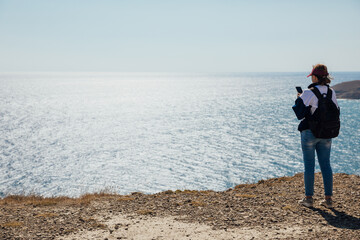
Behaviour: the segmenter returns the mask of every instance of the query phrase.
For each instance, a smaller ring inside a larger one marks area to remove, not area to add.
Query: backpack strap
[[[332,90],[328,87],[330,86],[326,85],[328,89],[327,88],[327,92],[326,94],[321,94],[318,88],[315,87],[315,86],[311,88],[310,89],[319,100],[321,98],[324,97],[324,95],[327,97],[325,98],[331,99],[332,97]]]
[[[330,100],[332,99],[332,89],[328,86],[327,85],[328,89],[326,97]]]
[[[318,99],[322,98],[322,94],[320,93],[319,89],[314,86],[315,87],[310,88],[310,89]]]

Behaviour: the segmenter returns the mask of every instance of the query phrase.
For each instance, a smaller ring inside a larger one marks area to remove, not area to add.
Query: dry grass
[[[145,209],[141,209],[143,210],[138,210],[137,213],[141,215],[153,215],[156,213],[154,211]]]
[[[98,193],[85,194],[78,198],[62,197],[44,197],[36,195],[29,195],[25,196],[21,195],[11,195],[4,198],[0,200],[0,205],[30,205],[40,207],[52,206],[61,204],[66,205],[86,205],[90,203],[94,200],[102,198],[111,198],[115,196],[120,196],[116,194],[104,192]]]
[[[214,193],[214,191],[212,190],[205,190],[201,191],[198,191],[203,195],[208,195],[212,193]]]
[[[256,195],[248,194],[235,194],[236,197],[245,198],[256,198],[257,196]]]
[[[1,224],[0,225],[2,227],[8,228],[6,227],[14,228],[23,226],[23,223],[21,222],[15,221],[11,221],[13,222],[9,222]]]
[[[287,176],[281,177],[265,180],[261,180],[256,184],[265,184],[266,186],[270,186],[275,185],[282,182],[286,182],[293,181],[298,178],[303,178],[303,173],[299,173],[292,176]]]
[[[185,190],[181,193],[192,195],[198,195],[201,193],[199,191],[195,190]]]
[[[256,186],[256,184],[240,184],[234,187],[235,190],[248,189],[255,188]]]
[[[90,193],[82,195],[80,198],[73,198],[72,200],[76,203],[84,204],[88,204],[92,201],[98,199],[110,199],[116,197],[120,196],[119,195],[115,193],[104,191],[97,193]],[[75,202],[77,201],[79,202]]]
[[[289,205],[285,205],[287,206],[283,206],[282,209],[285,210],[294,212],[297,211],[296,207]]]
[[[165,194],[171,194],[175,193],[171,190],[168,190],[161,193]]]
[[[200,195],[201,193],[200,191],[194,190],[182,190],[184,191],[180,190],[177,190],[173,193],[178,194],[183,194],[196,195]]]
[[[207,204],[201,201],[192,201],[190,204],[193,206],[199,207],[203,207],[207,205]]]
[[[65,197],[61,197],[47,198],[39,196],[33,195],[26,196],[14,195],[10,195],[0,200],[0,204],[3,205],[14,205],[21,204],[25,205],[42,206],[51,206],[56,205],[59,203],[69,200],[71,198]]]
[[[121,196],[117,198],[117,201],[131,201],[135,200],[135,198],[128,196]]]
[[[46,212],[48,213],[42,213],[35,216],[36,217],[45,217],[43,218],[57,217],[60,215],[56,213],[52,213]]]

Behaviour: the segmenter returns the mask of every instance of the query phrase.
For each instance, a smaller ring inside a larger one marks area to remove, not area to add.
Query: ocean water
[[[196,74],[152,73],[0,73],[0,198],[10,194],[25,194],[34,193],[46,196],[78,196],[85,193],[108,189],[124,195],[136,191],[152,193],[170,189],[225,190],[238,184],[252,182],[273,177],[292,175],[303,170],[300,135],[297,129],[298,122],[291,108],[296,96],[295,86],[299,85],[305,88],[311,81],[305,77],[308,73],[246,73]],[[333,171],[360,175],[360,100],[340,100],[342,126],[340,136],[334,139],[331,158]],[[336,72],[333,84],[360,79],[360,72]]]

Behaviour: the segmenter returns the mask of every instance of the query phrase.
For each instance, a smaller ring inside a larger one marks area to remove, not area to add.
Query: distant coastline
[[[360,99],[360,80],[353,80],[355,81],[351,81],[343,82],[332,87],[336,92],[336,95],[338,99]]]

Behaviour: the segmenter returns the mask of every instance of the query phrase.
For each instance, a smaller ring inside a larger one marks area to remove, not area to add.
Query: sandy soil
[[[114,215],[108,220],[103,223],[110,227],[105,230],[83,231],[72,234],[65,237],[59,237],[58,239],[66,240],[95,239],[145,239],[188,239],[186,240],[195,239],[201,240],[214,239],[263,239],[272,238],[289,239],[300,238],[309,230],[298,226],[297,225],[291,226],[284,224],[275,225],[270,228],[248,227],[224,229],[214,229],[205,224],[195,223],[187,223],[173,217],[144,217],[133,215]]]

